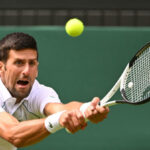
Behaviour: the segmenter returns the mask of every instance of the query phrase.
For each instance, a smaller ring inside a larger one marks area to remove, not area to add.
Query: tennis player
[[[31,36],[27,34],[19,32],[10,34],[3,38],[0,42],[0,149],[7,150],[15,150],[20,147],[24,147],[38,142],[49,135],[65,127],[69,132],[74,133],[81,129],[83,129],[88,125],[85,121],[84,117],[88,118],[90,122],[97,123],[103,121],[107,116],[109,109],[106,107],[101,107],[97,106],[100,98],[94,97],[90,104],[74,101],[64,104],[60,101],[59,97],[55,91],[51,88],[41,84],[35,79],[38,75],[38,54],[37,45],[35,39]],[[87,109],[84,108],[87,104],[89,105]],[[84,115],[82,112],[85,109]]]

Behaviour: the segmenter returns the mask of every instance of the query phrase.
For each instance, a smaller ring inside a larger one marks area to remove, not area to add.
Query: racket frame
[[[122,91],[123,87],[123,81],[129,72],[130,71],[129,66],[129,64],[128,64],[122,74],[118,80],[112,88],[100,102],[100,106],[110,106],[115,105],[121,103],[127,103],[127,101],[120,100],[116,100],[108,102],[108,100],[110,100],[117,91],[119,88],[120,86],[120,93]]]
[[[149,101],[150,101],[150,97],[138,102],[135,102],[133,103],[129,101],[128,100],[125,93],[125,89],[123,88],[123,84],[122,87],[121,86],[120,91],[124,101],[122,102],[124,102],[135,105],[143,104]],[[130,69],[133,65],[135,61],[141,54],[142,53],[144,53],[142,52],[146,50],[144,49],[150,48],[150,42],[148,43],[141,48],[135,55],[131,60],[129,63],[129,71]],[[125,77],[124,79],[126,79]],[[124,83],[123,81],[122,83]]]
[[[138,102],[134,102],[134,103],[129,101],[126,96],[124,86],[125,81],[124,83],[125,79],[126,80],[129,73],[131,69],[130,69],[134,63],[135,61],[141,54],[146,49],[150,47],[150,42],[148,43],[139,50],[127,65],[122,74],[116,83],[112,88],[101,101],[99,105],[102,106],[110,106],[118,104],[122,104],[126,103],[135,105],[142,104],[146,103],[146,102],[150,101],[150,97],[142,101]],[[123,100],[115,100],[108,102],[113,96],[117,91],[119,88],[120,86],[121,97],[122,95]]]

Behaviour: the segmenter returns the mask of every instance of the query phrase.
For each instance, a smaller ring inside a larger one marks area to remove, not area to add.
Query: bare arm
[[[65,112],[64,112],[60,118],[60,125],[65,128],[66,128],[72,133],[74,133],[81,129],[83,129],[87,126],[87,122],[86,124],[83,114],[82,116],[82,113],[79,108],[80,108],[83,103],[75,101],[73,101],[71,102],[66,104],[54,103],[48,103],[45,107],[44,112],[46,116],[47,114],[47,116],[55,113],[58,112],[65,110],[67,111]]]
[[[11,143],[15,146],[19,148],[19,147],[23,147],[34,144],[40,141],[49,135],[51,134],[49,133],[45,127],[45,119],[36,119],[27,121],[19,122],[18,121],[18,120],[8,113],[6,112],[0,112],[0,137],[1,137]],[[85,122],[84,124],[84,119],[81,112],[77,110],[72,110],[74,111],[67,111],[62,114],[59,120],[60,125],[66,128],[70,129],[71,132],[74,133],[78,131],[80,129],[81,125],[86,126]],[[74,104],[77,102],[73,102],[69,104],[55,104],[51,106],[54,106],[49,108],[49,109],[53,109],[49,112],[57,113],[57,112],[65,109],[66,110],[72,109]],[[78,103],[78,107],[82,104]],[[48,112],[47,115],[49,115]],[[75,122],[75,124],[72,123]]]
[[[80,107],[83,103],[75,101],[73,101],[66,104],[58,103],[48,103],[45,107],[44,112],[46,116],[50,115],[57,112],[64,110],[68,110],[79,109]]]
[[[86,109],[84,113],[86,118],[88,118],[91,122],[96,123],[103,121],[107,116],[109,111],[109,108],[107,107],[102,107],[98,106],[98,104],[100,100],[98,97],[95,97],[91,102],[90,106]],[[71,102],[66,104],[52,103],[48,103],[45,107],[44,111],[45,115],[50,115],[57,112],[64,110],[67,110],[80,109],[81,105],[83,104],[85,104],[77,101],[73,101]]]
[[[49,135],[50,134],[45,127],[45,119],[38,119],[27,121],[19,122],[12,116],[6,112],[1,112],[0,115],[0,136],[17,147],[24,147],[38,142]],[[83,103],[77,102],[74,101],[67,104],[50,103],[46,105],[44,111],[47,116],[58,112],[63,110],[67,110],[66,112],[62,113],[59,120],[59,124],[64,127],[69,129],[72,133],[74,133],[81,129],[85,128],[87,124],[86,124],[83,116],[80,110],[79,109]],[[103,107],[101,108],[97,107],[97,102],[98,104],[99,99],[93,99],[90,107],[86,110],[85,114],[88,119],[93,123],[97,123],[101,121],[106,118],[107,115],[109,110],[108,109]]]
[[[85,120],[82,113],[81,114],[80,108],[83,103],[75,101],[73,101],[71,102],[66,104],[52,103],[48,103],[45,107],[44,111],[45,115],[50,115],[57,112],[64,110],[68,110],[69,113],[70,110],[70,113],[65,114],[67,115],[63,118],[66,118],[66,122],[64,121],[59,123],[63,126],[67,128],[73,133],[79,130],[80,129],[84,129],[86,126]],[[109,110],[109,108],[107,107],[100,107],[98,104],[100,100],[98,97],[93,98],[93,99],[88,107],[88,108],[85,109],[84,113],[85,117],[93,123],[98,123],[102,121],[107,117]],[[69,121],[69,118],[73,118],[76,117],[76,119],[73,119],[73,125],[69,125],[69,126],[65,123]]]
[[[17,147],[23,147],[36,143],[40,141],[44,138],[48,136],[50,134],[46,129],[44,125],[44,123],[45,119],[39,119],[28,121],[19,122],[12,116],[6,112],[1,112],[0,115],[0,136]]]

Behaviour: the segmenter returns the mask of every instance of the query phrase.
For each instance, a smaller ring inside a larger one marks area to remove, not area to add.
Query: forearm
[[[70,102],[66,104],[63,105],[63,108],[66,110],[79,109],[82,104],[81,102],[73,101],[71,102]]]
[[[79,109],[83,103],[75,101],[73,101],[66,104],[58,103],[48,103],[45,107],[44,112],[46,116],[47,114],[47,116],[60,111],[67,110]]]
[[[9,115],[11,122],[11,124],[9,120],[9,124],[6,120],[4,121],[1,120],[0,129],[1,134],[0,134],[2,138],[3,138],[11,143],[17,147],[24,147],[30,145],[31,145],[38,142],[49,135],[50,134],[45,127],[44,123],[45,119],[40,119],[27,121],[19,122],[15,120],[12,116],[5,112],[2,114],[6,113],[5,116],[7,115],[7,119]],[[12,120],[13,120],[15,121],[12,122]]]
[[[48,136],[50,133],[45,127],[45,119],[30,120],[28,121],[18,122],[17,119],[12,116],[8,113],[7,112],[3,112],[1,113],[0,114],[0,136],[17,147],[24,147],[38,142]],[[82,104],[81,102],[74,102],[76,101],[65,104],[57,104],[55,103],[48,105],[48,109],[49,108],[46,114],[47,116],[61,111],[66,110],[79,109]]]
[[[40,141],[46,137],[50,134],[46,129],[44,125],[44,119],[40,119],[36,120],[26,121],[20,123],[17,125],[13,127],[9,130],[7,131],[9,135],[10,133],[9,141],[14,144],[18,146],[16,147],[22,147],[34,144]]]

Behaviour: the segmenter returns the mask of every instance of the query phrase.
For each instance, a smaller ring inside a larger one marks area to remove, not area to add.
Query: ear
[[[4,64],[1,60],[0,63],[0,76],[3,71],[4,69]]]
[[[0,70],[1,70],[4,68],[4,64],[1,60],[0,62]]]

